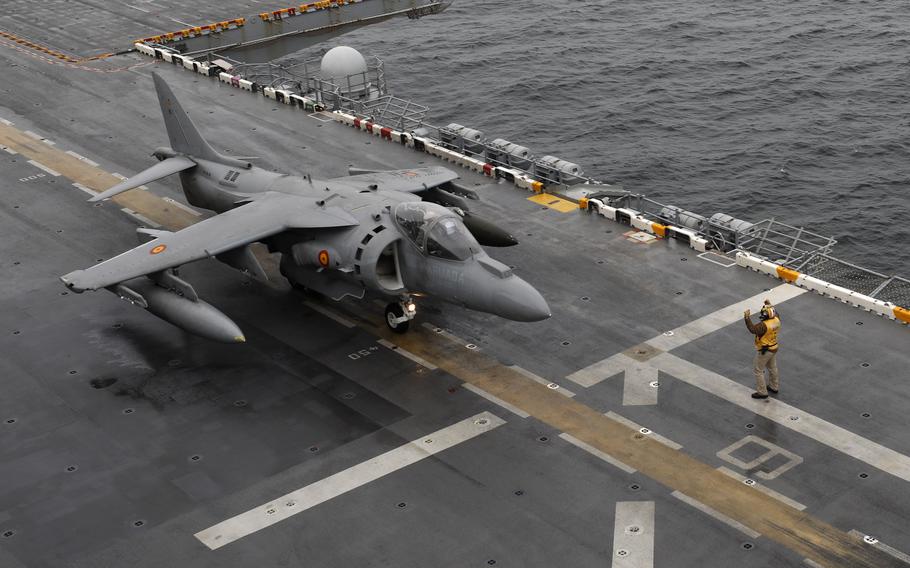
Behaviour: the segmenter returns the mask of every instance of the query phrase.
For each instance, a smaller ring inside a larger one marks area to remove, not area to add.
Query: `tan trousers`
[[[768,394],[765,378],[764,369],[768,369],[770,387],[775,390],[779,390],[779,376],[776,358],[777,354],[776,352],[769,351],[763,354],[758,350],[754,359],[753,370],[755,376],[757,392],[764,395]]]

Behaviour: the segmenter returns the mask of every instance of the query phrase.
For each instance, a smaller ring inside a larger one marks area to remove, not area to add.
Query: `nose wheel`
[[[409,329],[410,321],[416,316],[416,305],[409,299],[404,299],[400,301],[388,304],[385,310],[386,323],[391,330],[396,333],[404,333]]]

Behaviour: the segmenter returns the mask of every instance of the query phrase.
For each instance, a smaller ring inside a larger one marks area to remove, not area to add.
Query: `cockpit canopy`
[[[404,234],[422,251],[430,256],[444,259],[465,261],[482,249],[473,236],[464,225],[460,217],[445,207],[427,202],[405,202],[397,205],[394,210],[395,221]]]

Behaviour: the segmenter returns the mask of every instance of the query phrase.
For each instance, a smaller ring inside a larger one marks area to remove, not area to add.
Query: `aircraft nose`
[[[498,315],[514,321],[527,322],[534,322],[547,319],[552,315],[549,306],[541,294],[532,286],[520,278],[513,276],[509,281],[509,285],[496,291],[494,304],[497,308]]]

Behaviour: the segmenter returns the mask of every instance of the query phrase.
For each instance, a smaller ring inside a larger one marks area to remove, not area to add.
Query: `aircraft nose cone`
[[[525,281],[517,277],[510,279],[509,286],[497,291],[495,295],[495,303],[498,315],[514,321],[527,322],[542,321],[552,316],[551,311],[545,299],[535,288]]]

